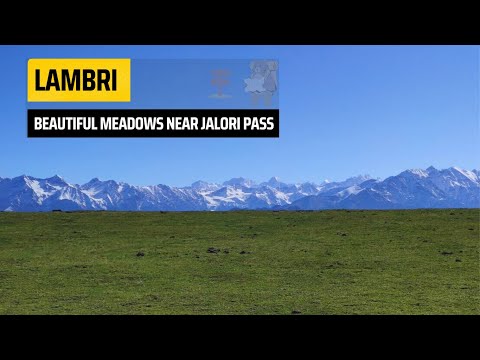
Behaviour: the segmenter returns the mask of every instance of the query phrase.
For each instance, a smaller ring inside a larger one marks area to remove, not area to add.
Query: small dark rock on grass
[[[138,251],[136,255],[137,257],[141,257],[145,256],[144,252],[140,251],[139,252]]]
[[[214,253],[216,254],[220,252],[220,249],[212,247],[211,247],[207,249],[207,253]]]
[[[452,252],[443,251],[442,253],[441,251],[441,255],[451,255],[454,253]]]
[[[290,313],[293,315],[297,315],[301,314],[301,311],[297,310],[294,310]]]
[[[245,254],[249,254],[252,252],[243,251],[243,250],[238,254],[243,254],[241,255]]]

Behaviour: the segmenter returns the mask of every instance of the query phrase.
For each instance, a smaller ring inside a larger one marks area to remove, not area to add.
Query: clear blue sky
[[[38,177],[46,177],[59,174],[72,183],[83,183],[94,177],[124,181],[139,185],[155,184],[186,185],[198,179],[218,182],[240,175],[260,182],[276,175],[286,182],[338,180],[361,173],[367,173],[375,177],[385,177],[409,168],[425,168],[431,165],[441,168],[455,165],[469,169],[480,168],[479,135],[479,47],[450,46],[186,46],[0,46],[0,96],[2,107],[0,111],[0,142],[2,149],[0,160],[0,177],[11,177],[26,174]],[[28,139],[26,135],[26,60],[35,57],[126,57],[134,59],[231,59],[272,58],[280,60],[280,139]]]

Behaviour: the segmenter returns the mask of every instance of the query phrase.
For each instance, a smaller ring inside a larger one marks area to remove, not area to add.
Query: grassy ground
[[[295,310],[305,314],[480,314],[479,210],[367,211],[182,213],[0,213],[0,314],[290,314]],[[221,250],[217,253],[208,253],[210,247]]]

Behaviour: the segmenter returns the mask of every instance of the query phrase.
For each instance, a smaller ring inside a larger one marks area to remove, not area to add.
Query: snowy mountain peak
[[[196,191],[204,192],[205,191],[212,191],[216,190],[220,188],[220,185],[214,183],[210,183],[200,180],[191,184],[191,188]]]
[[[255,186],[255,182],[251,180],[243,178],[244,177],[240,177],[236,178],[233,178],[223,183],[224,186],[240,186],[247,187],[247,188]]]
[[[423,178],[425,178],[429,176],[428,171],[421,169],[409,169],[399,174],[402,175],[413,176]]]
[[[477,181],[478,179],[478,175],[473,171],[465,170],[455,166],[448,169],[455,173],[465,177],[472,181]]]
[[[197,181],[191,184],[191,187],[194,188],[198,188],[198,187],[202,188],[206,186],[210,185],[208,182],[200,180]]]
[[[372,177],[368,174],[361,174],[356,176],[348,178],[347,180],[352,180],[363,181],[372,179]]]
[[[464,170],[458,167],[435,171],[432,167],[426,170],[420,169],[412,169],[404,171],[397,175],[389,177],[382,181],[378,180],[369,180],[348,188],[337,187],[321,192],[317,195],[304,197],[292,203],[292,208],[308,209],[312,210],[321,209],[400,209],[423,208],[473,208],[480,207],[480,179],[475,172]]]
[[[362,174],[364,175],[360,175],[352,177],[351,177],[344,181],[343,184],[347,186],[352,186],[360,184],[365,181],[373,179],[372,178],[371,176],[367,174]]]
[[[294,184],[282,183],[277,176],[257,186],[253,181],[243,178],[234,178],[225,182],[221,185],[198,181],[187,187],[172,187],[162,184],[151,186],[135,186],[110,180],[104,181],[94,178],[84,185],[69,184],[59,175],[45,179],[41,179],[25,175],[13,178],[0,179],[0,211],[49,211],[53,209],[72,210],[98,210],[151,211],[165,210],[176,211],[251,209],[389,209],[412,208],[480,207],[480,179],[478,170],[466,170],[456,167],[440,170],[430,167],[425,170],[419,169],[410,169],[382,180],[372,178],[368,175],[359,175],[340,182],[330,182],[319,185],[309,182]]]
[[[62,186],[67,185],[67,183],[64,179],[64,178],[58,175],[55,175],[51,177],[44,180],[51,185],[58,186]]]

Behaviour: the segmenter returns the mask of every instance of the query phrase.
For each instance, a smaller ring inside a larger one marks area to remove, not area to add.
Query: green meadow
[[[480,314],[479,209],[449,209],[445,210],[277,212],[269,211],[201,212],[104,212],[0,213],[0,314],[301,314]]]

